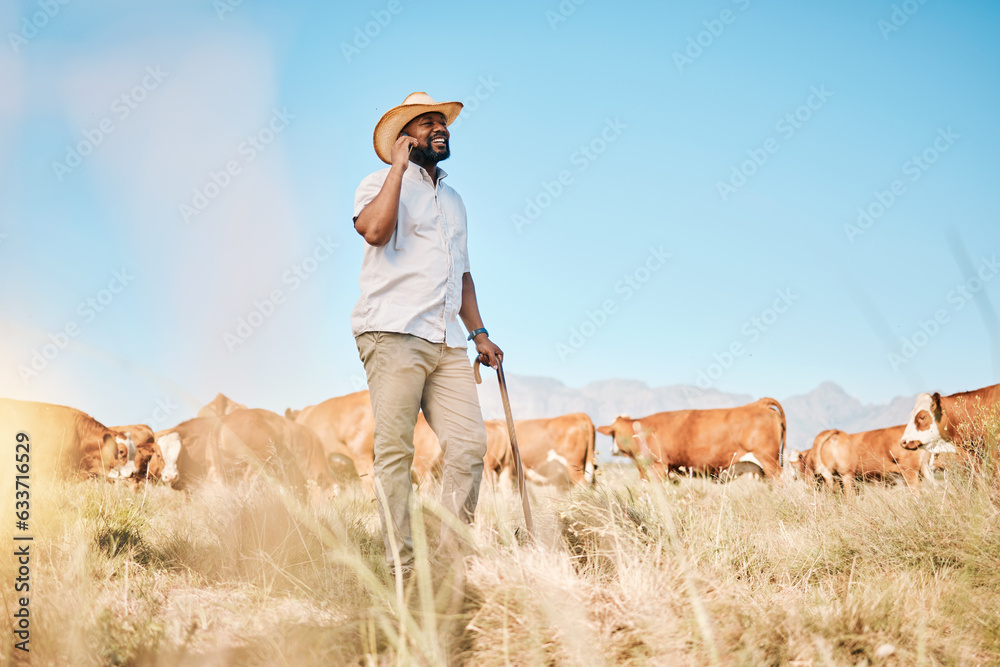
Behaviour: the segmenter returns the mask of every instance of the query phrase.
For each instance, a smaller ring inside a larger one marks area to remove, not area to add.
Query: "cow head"
[[[631,441],[631,428],[626,428],[626,424],[629,424],[631,420],[627,415],[619,415],[611,425],[597,427],[597,431],[602,434],[612,437],[612,447],[611,454],[614,456],[621,456],[626,455],[626,449],[628,449],[631,443],[625,440]],[[621,444],[618,443],[621,439]]]
[[[135,459],[136,453],[136,449],[130,433],[126,432],[124,433],[116,433],[114,436],[117,451],[116,458],[116,465],[108,471],[107,477],[111,479],[125,479],[130,477],[136,472],[136,464]]]
[[[159,445],[154,441],[149,441],[141,444],[137,449],[135,457],[135,472],[132,476],[138,480],[160,479],[164,468],[164,461]]]
[[[598,432],[611,436],[613,440],[612,455],[624,455],[640,461],[644,460],[648,462],[652,460],[652,454],[647,442],[647,435],[644,431],[641,421],[632,419],[627,415],[618,415],[612,425],[599,427]]]
[[[918,396],[901,439],[901,444],[904,448],[912,450],[919,447],[932,448],[944,441],[941,430],[942,414],[940,394],[923,393]]]
[[[127,440],[123,434],[117,433],[111,430],[106,430],[100,435],[101,441],[100,448],[103,470],[106,473],[113,471],[127,464],[128,460],[128,447]]]
[[[790,471],[793,478],[799,478],[804,476],[804,457],[802,453],[797,450],[789,450],[785,463],[788,471]]]
[[[172,432],[160,437],[157,442],[162,458],[163,465],[160,477],[163,482],[167,484],[172,484],[179,479],[178,460],[181,448],[181,441],[180,437],[176,432]]]

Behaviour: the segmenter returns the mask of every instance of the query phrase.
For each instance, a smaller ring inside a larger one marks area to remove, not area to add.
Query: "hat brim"
[[[391,149],[403,128],[413,119],[423,114],[431,112],[440,112],[446,117],[446,125],[450,125],[458,116],[464,105],[460,102],[444,102],[432,105],[422,104],[408,104],[395,107],[386,112],[375,127],[373,139],[375,151],[379,158],[387,164],[391,164]]]

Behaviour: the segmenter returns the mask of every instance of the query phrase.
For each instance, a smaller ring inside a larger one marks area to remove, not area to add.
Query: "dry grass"
[[[398,591],[384,564],[373,502],[358,492],[346,493],[322,509],[304,507],[281,489],[262,482],[237,489],[209,486],[187,496],[156,486],[137,493],[104,483],[60,484],[47,489],[46,512],[35,517],[31,646],[34,665],[326,665],[331,664],[620,665],[967,665],[1000,663],[1000,495],[991,476],[952,470],[943,483],[913,493],[902,487],[863,484],[857,497],[845,498],[795,482],[772,484],[745,479],[723,486],[699,478],[674,484],[641,483],[629,468],[607,466],[596,488],[565,494],[533,489],[537,539],[531,544],[513,530],[519,519],[518,499],[509,490],[486,488],[471,538],[475,552],[467,559],[465,604],[456,617],[433,614],[434,600],[426,594],[437,577],[440,558],[418,574],[416,591]],[[432,489],[424,489],[418,548],[432,553],[439,529]],[[5,619],[11,619],[13,562],[7,549],[0,559]],[[15,652],[4,620],[0,663],[10,663]],[[979,445],[995,453],[996,429]]]

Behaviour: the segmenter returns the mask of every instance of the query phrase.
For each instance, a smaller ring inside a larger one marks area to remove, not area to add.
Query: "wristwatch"
[[[480,334],[484,334],[489,335],[487,329],[483,328],[477,328],[470,333],[467,339],[469,341],[473,341],[474,337]]]

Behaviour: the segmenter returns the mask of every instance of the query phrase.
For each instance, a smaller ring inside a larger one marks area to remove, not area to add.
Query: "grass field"
[[[671,483],[642,483],[628,466],[605,466],[595,488],[562,493],[533,488],[536,538],[532,544],[515,528],[521,519],[517,497],[508,490],[485,487],[472,534],[473,552],[466,560],[465,601],[458,615],[433,614],[432,584],[441,559],[418,571],[414,588],[400,595],[384,564],[374,505],[359,490],[346,492],[325,508],[307,508],[264,480],[236,489],[210,485],[189,496],[153,485],[137,491],[104,483],[63,483],[46,490],[46,508],[35,515],[36,536],[32,576],[31,656],[33,665],[340,665],[441,664],[498,665],[858,665],[1000,665],[1000,495],[991,476],[952,470],[943,482],[914,493],[904,487],[867,484],[851,499],[791,479],[779,485],[743,478],[724,486],[700,478]],[[416,517],[418,555],[434,548],[439,528],[432,489],[423,489],[424,508]],[[12,615],[15,564],[7,548],[1,562],[5,629]],[[16,652],[8,630],[0,643],[0,663],[12,664]]]

